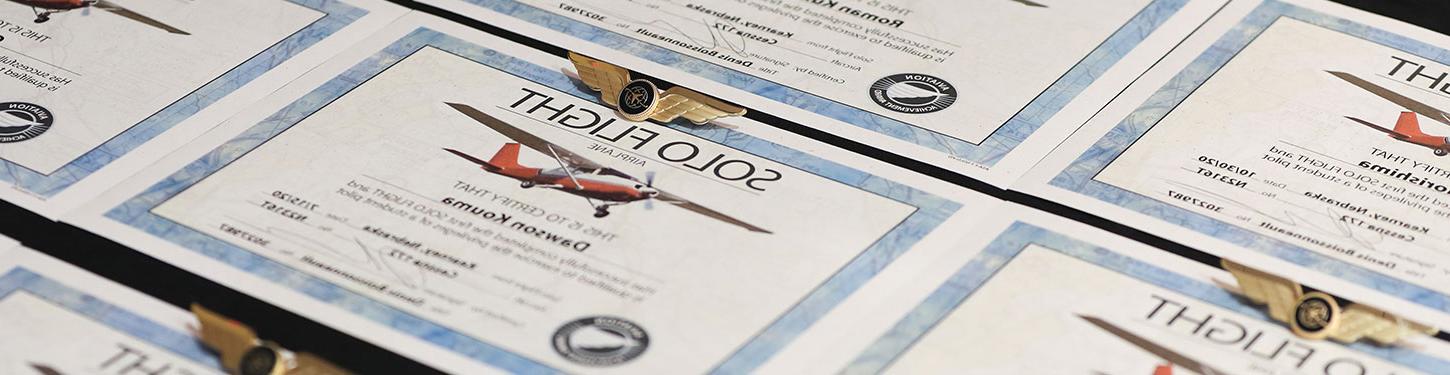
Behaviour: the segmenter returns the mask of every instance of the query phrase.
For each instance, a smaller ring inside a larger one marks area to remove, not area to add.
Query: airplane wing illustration
[[[48,365],[42,364],[30,363],[31,368],[39,374],[44,375],[63,375],[63,373],[59,371]]]
[[[480,123],[500,133],[516,142],[536,151],[552,157],[556,156],[572,167],[624,178],[639,182],[639,179],[614,169],[605,167],[591,160],[545,140],[496,118],[468,105],[455,103],[445,103],[449,106]],[[478,159],[471,156],[464,157],[478,163]]]
[[[123,17],[154,27],[161,29],[174,34],[187,35],[191,35],[189,33],[146,16],[140,14],[105,0],[101,0],[92,5],[92,7],[108,11]]]
[[[1406,109],[1420,114],[1443,124],[1450,125],[1450,113],[1440,110],[1429,105],[1375,84],[1349,73],[1334,71],[1326,71],[1330,74],[1393,103],[1401,106]]]
[[[457,150],[449,148],[444,148],[444,150],[478,165],[483,166],[490,165],[487,161]]]
[[[681,208],[730,224],[735,225],[754,232],[771,234],[772,232],[700,205],[675,195],[662,191],[655,199],[662,202],[669,203]]]
[[[1197,361],[1183,354],[1158,344],[1128,331],[1111,323],[1096,317],[1079,315],[1079,317],[1100,328],[1136,346],[1180,367],[1205,375],[1229,374]]]
[[[1344,116],[1348,119],[1365,126],[1378,131],[1394,136],[1399,137],[1403,137],[1403,136],[1388,128],[1374,124],[1368,121],[1354,117],[1350,116]]]

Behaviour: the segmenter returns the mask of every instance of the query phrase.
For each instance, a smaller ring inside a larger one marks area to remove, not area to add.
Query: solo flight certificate
[[[1019,208],[996,219],[981,223],[950,255],[901,278],[911,283],[892,288],[867,287],[812,330],[851,332],[802,342],[794,348],[820,348],[815,359],[774,368],[782,373],[835,372],[850,374],[990,373],[1195,374],[1376,374],[1447,373],[1450,369],[1450,344],[1425,332],[1380,330],[1394,342],[1385,344],[1347,334],[1368,325],[1341,324],[1337,335],[1348,339],[1304,337],[1273,316],[1272,303],[1255,301],[1255,285],[1300,286],[1239,268],[1230,273],[1045,213]],[[1369,308],[1348,304],[1336,311],[1364,317]]]
[[[1403,304],[1412,311],[1443,317],[1450,313],[1450,157],[1450,115],[1450,51],[1444,49],[1450,38],[1324,2],[1272,1],[1235,6],[1214,32],[1186,43],[1181,56],[1172,56],[1140,82],[1152,82],[1130,92],[1047,161],[1027,189],[1218,254],[1234,255],[1270,267],[1293,270],[1326,285],[1337,283],[1387,304]]]
[[[8,374],[142,374],[181,375],[224,374],[217,357],[189,332],[188,326],[195,326],[194,318],[186,312],[32,250],[17,247],[13,249],[0,249],[0,323],[0,372]]]
[[[51,216],[61,213],[51,205],[73,206],[88,197],[57,197],[77,183],[153,141],[177,146],[224,119],[229,113],[275,89],[312,66],[291,66],[299,64],[317,64],[350,42],[346,36],[361,38],[400,14],[397,7],[375,1],[297,0],[108,0],[98,1],[0,0],[0,186],[0,197]],[[189,121],[197,125],[179,127],[187,136],[160,137],[164,133]]]
[[[464,372],[484,368],[514,372],[696,373],[749,371],[795,339],[802,330],[901,255],[951,239],[939,229],[964,220],[994,200],[749,121],[732,121],[730,127],[631,121],[616,116],[583,81],[569,60],[419,14],[408,16],[142,174],[77,218],[81,224],[172,262],[445,369]]]
[[[1048,0],[924,1],[899,0],[787,0],[695,1],[646,0],[433,0],[428,2],[538,39],[568,41],[570,48],[607,57],[628,57],[659,68],[661,76],[708,83],[740,95],[726,98],[776,109],[794,121],[978,178],[1005,185],[1033,164],[1122,88],[1227,1],[1153,0],[1076,1]]]

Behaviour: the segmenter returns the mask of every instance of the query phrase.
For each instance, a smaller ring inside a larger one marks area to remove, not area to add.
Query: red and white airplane
[[[101,9],[132,20],[176,34],[189,35],[189,33],[115,4],[107,0],[8,0],[11,2],[31,7],[37,17],[34,22],[39,23],[47,22],[53,14],[79,9],[83,9],[87,11],[91,8]]]
[[[595,210],[594,217],[601,218],[608,215],[610,207],[644,200],[647,209],[652,209],[652,201],[659,201],[755,232],[770,234],[772,232],[697,204],[654,187],[654,174],[650,172],[644,182],[619,170],[603,166],[467,105],[452,103],[446,103],[451,107],[478,122],[500,133],[514,141],[503,145],[488,161],[450,148],[444,150],[480,166],[487,172],[518,180],[522,188],[542,187],[557,190],[584,198]],[[555,159],[559,166],[551,169],[538,168],[521,165],[518,160],[522,145]]]
[[[1450,155],[1450,140],[1445,136],[1427,134],[1421,131],[1418,116],[1423,115],[1435,121],[1450,126],[1450,114],[1424,103],[1395,92],[1348,73],[1332,71],[1328,73],[1402,107],[1408,110],[1401,112],[1395,125],[1392,129],[1374,124],[1368,121],[1353,117],[1345,117],[1360,124],[1385,133],[1394,139],[1432,149],[1434,154],[1438,156]]]

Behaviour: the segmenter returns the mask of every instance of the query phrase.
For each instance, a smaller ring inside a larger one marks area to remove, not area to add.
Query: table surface
[[[0,234],[17,239],[27,246],[68,262],[184,309],[194,301],[250,325],[264,338],[282,343],[291,349],[315,353],[353,370],[366,373],[397,373],[418,374],[438,371],[323,325],[173,266],[111,241],[67,224],[57,223],[8,203],[0,202]],[[1185,246],[1064,206],[1018,193],[997,189],[978,181],[923,163],[911,160],[822,132],[797,126],[784,126],[787,130],[998,197],[1031,206],[1084,222],[1204,263],[1216,264],[1214,257]],[[1340,3],[1394,18],[1445,34],[1450,34],[1450,21],[1443,15],[1450,14],[1450,0],[1335,0]],[[411,1],[389,0],[400,5],[439,16],[550,52],[563,54],[558,48],[476,21]]]

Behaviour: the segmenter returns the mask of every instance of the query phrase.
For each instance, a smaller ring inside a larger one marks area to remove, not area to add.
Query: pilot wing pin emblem
[[[202,344],[216,352],[223,367],[230,373],[240,375],[350,375],[351,373],[318,356],[308,353],[288,350],[273,342],[261,340],[250,327],[193,303],[191,310],[199,323],[196,332]]]
[[[1348,303],[1326,293],[1315,291],[1306,291],[1299,283],[1223,259],[1223,268],[1231,273],[1239,284],[1237,288],[1221,285],[1226,289],[1256,304],[1267,305],[1267,314],[1274,319],[1287,324],[1296,336],[1313,340],[1331,339],[1345,344],[1365,340],[1381,346],[1393,345],[1408,337],[1423,335],[1434,335],[1438,330],[1430,326],[1411,321],[1363,304]]]
[[[615,108],[618,115],[626,120],[638,122],[648,120],[667,123],[681,117],[696,125],[702,125],[724,117],[741,116],[747,113],[745,109],[679,86],[660,91],[651,81],[643,79],[631,79],[629,70],[588,57],[571,52],[567,55],[576,68],[579,80],[592,89],[600,93],[602,102]]]

